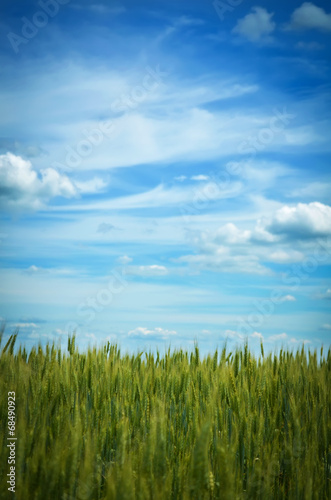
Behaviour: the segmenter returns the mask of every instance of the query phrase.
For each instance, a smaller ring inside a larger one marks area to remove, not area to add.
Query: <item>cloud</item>
[[[100,223],[97,229],[97,232],[100,233],[105,234],[115,229],[117,229],[116,226],[113,225],[109,223]]]
[[[92,179],[87,181],[75,181],[75,186],[80,193],[85,194],[92,194],[99,193],[104,191],[108,184],[103,179],[96,177]]]
[[[27,323],[43,324],[47,323],[47,321],[43,319],[37,317],[21,316],[19,319],[20,322]]]
[[[163,276],[168,274],[168,270],[165,266],[155,265],[142,265],[140,266],[129,266],[126,270],[126,274],[131,275],[144,276],[148,277],[149,276]]]
[[[331,300],[331,289],[327,289],[325,293],[319,295],[319,298],[323,299],[327,299]]]
[[[39,326],[34,323],[16,323],[14,324],[10,325],[16,328],[38,328]]]
[[[301,6],[294,11],[292,15],[290,24],[288,28],[293,30],[302,29],[315,29],[323,31],[331,31],[331,14],[326,13],[324,9],[315,5],[310,2],[304,2]]]
[[[99,202],[86,203],[82,205],[71,204],[67,206],[56,207],[59,210],[65,211],[76,210],[113,210],[155,207],[171,206],[185,204],[189,207],[195,202],[195,198],[201,196],[205,196],[208,201],[231,198],[239,195],[242,190],[242,184],[238,182],[229,183],[223,190],[214,183],[205,183],[199,192],[191,186],[180,186],[168,187],[163,184],[161,184],[152,189],[141,193],[128,196],[119,197]]]
[[[331,324],[323,324],[322,326],[321,324],[320,330],[329,331],[331,331]]]
[[[182,182],[187,179],[187,177],[183,175],[179,176],[178,176],[174,178],[176,181]]]
[[[44,208],[47,203],[52,199],[57,197],[70,198],[76,197],[82,194],[92,194],[104,191],[107,185],[106,181],[96,177],[86,181],[72,181],[65,175],[60,173],[53,168],[48,168],[40,169],[40,173],[36,171],[29,160],[25,160],[21,157],[9,152],[0,156],[0,207],[11,210],[38,210]]]
[[[124,256],[120,256],[117,260],[120,264],[126,265],[130,263],[133,259],[125,255]]]
[[[318,181],[310,182],[310,183],[294,189],[288,194],[289,197],[300,198],[310,198],[311,201],[319,200],[320,202],[323,200],[329,200],[329,194],[331,190],[331,183],[326,181],[322,182]]]
[[[309,42],[300,41],[294,46],[298,49],[306,50],[311,51],[317,50],[321,50],[325,47],[323,45],[315,41]]]
[[[294,296],[290,295],[286,295],[282,297],[280,301],[283,302],[292,302],[296,301],[296,298]]]
[[[286,340],[288,339],[288,335],[285,333],[280,333],[282,334],[278,334],[270,336],[268,340],[273,341]]]
[[[198,181],[205,181],[209,179],[209,176],[203,175],[196,175],[191,177],[191,180]]]
[[[258,258],[253,256],[246,255],[246,256],[239,255],[235,256],[231,255],[223,255],[215,253],[213,254],[187,255],[179,258],[177,262],[185,262],[195,269],[202,270],[209,270],[217,272],[234,273],[254,274],[267,275],[272,273],[269,270],[258,262]]]
[[[75,275],[75,271],[73,269],[61,268],[44,268],[38,267],[34,265],[31,265],[30,267],[24,270],[23,269],[23,274],[34,275],[44,275],[50,273],[55,276],[66,276]]]
[[[195,254],[179,256],[176,262],[185,262],[197,270],[212,270],[218,272],[228,272],[262,274],[272,274],[271,268],[266,267],[265,263],[289,264],[303,261],[311,253],[311,242],[318,242],[318,238],[331,235],[331,207],[317,202],[307,204],[299,204],[292,207],[285,205],[271,213],[268,217],[258,219],[253,227],[241,228],[230,221],[215,230],[197,231],[187,231],[188,239],[195,250]],[[287,296],[285,301],[296,300]]]
[[[295,238],[304,239],[326,236],[331,234],[331,207],[318,202],[313,202],[308,204],[304,204],[300,203],[294,207],[285,206],[278,210],[276,212],[271,219],[265,222],[265,230],[275,235],[285,236],[291,239]]]
[[[59,173],[55,170],[51,168],[42,169],[39,175],[32,167],[31,162],[11,153],[7,153],[4,155],[0,155],[0,204],[3,208],[12,209],[39,209],[43,207],[44,203],[55,197],[62,196],[60,197],[70,198],[76,195],[77,191],[75,187],[68,177]]]
[[[120,6],[110,7],[106,5],[99,3],[95,3],[87,5],[82,5],[75,3],[71,3],[70,7],[76,10],[89,10],[98,14],[105,15],[109,14],[114,16],[119,15],[126,12],[127,10],[124,6]]]
[[[215,231],[202,231],[193,233],[190,237],[192,245],[196,248],[196,255],[186,255],[178,258],[177,262],[187,262],[190,266],[200,270],[204,269],[211,270],[218,272],[226,272],[262,274],[270,274],[270,271],[259,262],[260,259],[258,255],[254,254],[250,248],[251,231],[247,230],[241,230],[231,223],[227,223]]]
[[[85,338],[89,338],[95,341],[97,340],[97,338],[95,334],[91,333],[85,333]]]
[[[58,328],[54,330],[53,329],[53,333],[57,335],[58,335],[62,336],[60,335],[66,336],[68,335],[68,331],[67,330],[63,330],[63,329]]]
[[[174,330],[170,330],[164,329],[160,327],[157,327],[151,330],[145,327],[138,327],[128,332],[128,336],[141,339],[145,338],[158,339],[167,339],[171,336],[177,335],[177,332]]]
[[[246,38],[252,42],[258,42],[263,41],[270,40],[269,35],[274,31],[275,27],[275,23],[271,20],[273,16],[273,13],[268,13],[268,11],[261,7],[252,7],[252,13],[248,14],[243,18],[238,21],[232,32],[240,35]]]
[[[267,257],[268,262],[279,263],[277,264],[293,263],[301,261],[304,259],[304,254],[301,252],[295,250],[289,249],[288,248],[285,252],[283,249],[279,249],[269,254],[268,259]]]
[[[302,339],[297,339],[293,337],[289,340],[290,343],[295,344],[310,344],[311,342],[310,340]]]
[[[34,265],[32,265],[24,271],[24,273],[32,275],[39,274],[44,274],[48,272],[48,270],[38,267]]]
[[[236,331],[228,329],[229,330],[225,330],[223,337],[227,338],[234,339],[244,340],[244,336]]]
[[[253,332],[250,337],[254,339],[256,339],[263,340],[264,338],[262,334],[258,332]]]

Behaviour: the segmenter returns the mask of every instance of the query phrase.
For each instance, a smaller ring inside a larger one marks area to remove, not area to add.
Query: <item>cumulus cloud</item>
[[[69,198],[75,196],[77,191],[75,187],[68,177],[51,168],[47,168],[40,171],[40,176],[32,167],[31,162],[11,153],[0,155],[0,203],[3,208],[15,209],[16,208],[40,209],[49,199],[59,196]]]
[[[8,152],[0,156],[0,206],[5,209],[14,210],[38,210],[44,208],[47,203],[52,199],[57,197],[72,198],[85,193],[96,193],[104,190],[107,184],[101,178],[96,178],[86,181],[79,181],[73,182],[65,175],[52,168],[41,169],[39,173],[34,169],[30,161]]]
[[[276,235],[286,236],[292,239],[297,238],[302,239],[326,236],[331,235],[331,207],[318,202],[314,202],[307,204],[300,203],[294,207],[285,206],[278,210],[270,220],[265,221],[265,230]]]
[[[291,20],[289,28],[292,29],[315,29],[325,31],[331,31],[331,14],[326,13],[324,9],[310,2],[304,2],[301,6],[294,11],[291,17]]]
[[[170,330],[164,329],[160,327],[157,327],[153,329],[149,329],[145,327],[138,327],[128,332],[128,336],[134,337],[137,338],[148,338],[153,339],[151,338],[160,339],[167,339],[171,336],[177,335],[177,332],[174,330]]]
[[[194,254],[181,256],[176,261],[185,262],[197,269],[207,269],[222,272],[238,272],[260,274],[269,274],[273,272],[265,265],[269,263],[288,264],[303,261],[311,249],[310,243],[318,238],[331,236],[331,207],[317,202],[307,204],[299,204],[292,207],[285,205],[268,216],[256,221],[255,225],[248,229],[239,227],[230,221],[212,232],[211,230],[187,232],[191,243],[195,250]],[[285,300],[296,300],[288,296]]]
[[[237,24],[232,31],[233,33],[238,34],[246,38],[252,42],[256,42],[265,41],[270,39],[270,34],[274,31],[275,27],[275,23],[272,21],[273,13],[270,13],[265,9],[261,7],[253,7],[251,13],[246,15],[244,18],[238,20]]]

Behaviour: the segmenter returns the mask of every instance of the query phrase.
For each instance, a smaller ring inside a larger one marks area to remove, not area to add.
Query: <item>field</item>
[[[122,354],[117,346],[108,344],[101,348],[91,348],[84,353],[78,353],[74,335],[68,339],[68,350],[64,352],[54,345],[38,346],[28,354],[23,347],[14,347],[17,335],[13,335],[2,350],[0,359],[1,409],[1,498],[44,500],[127,499],[229,499],[329,499],[331,492],[330,405],[331,350],[326,353],[307,352],[302,348],[295,352],[281,350],[278,354],[264,355],[262,344],[260,356],[253,356],[248,345],[229,353],[226,348],[202,359],[196,344],[192,352],[176,351],[162,353],[141,352],[134,355]],[[15,392],[15,468],[16,476],[15,493],[8,492],[8,392]]]

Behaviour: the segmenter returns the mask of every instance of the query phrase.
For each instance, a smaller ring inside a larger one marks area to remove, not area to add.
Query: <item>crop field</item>
[[[108,344],[100,348],[90,348],[84,353],[78,352],[74,336],[69,337],[67,351],[50,344],[43,348],[39,345],[27,353],[22,346],[14,346],[17,336],[13,334],[2,350],[0,359],[1,409],[1,497],[29,500],[144,499],[229,499],[329,499],[331,492],[330,406],[331,352],[287,351],[265,355],[261,343],[261,354],[254,356],[246,344],[231,353],[225,348],[204,358],[200,357],[198,345],[190,352],[179,350],[162,353],[140,352],[133,355],[122,353],[117,346]],[[16,478],[15,493],[8,492],[8,392],[15,392],[15,464]]]

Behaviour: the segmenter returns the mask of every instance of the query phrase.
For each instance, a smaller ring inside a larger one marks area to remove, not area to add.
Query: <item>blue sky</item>
[[[93,3],[82,1],[52,0],[43,2],[2,2],[0,28],[1,87],[0,92],[0,199],[1,214],[0,245],[1,258],[0,317],[7,322],[7,334],[19,327],[21,340],[28,348],[40,341],[66,342],[67,333],[76,330],[80,347],[111,339],[126,349],[172,346],[190,348],[197,339],[204,353],[227,340],[232,347],[247,340],[256,347],[262,338],[268,350],[284,344],[295,349],[304,342],[313,349],[330,343],[331,257],[330,154],[331,150],[330,87],[331,9],[327,2],[277,1],[156,1]]]

